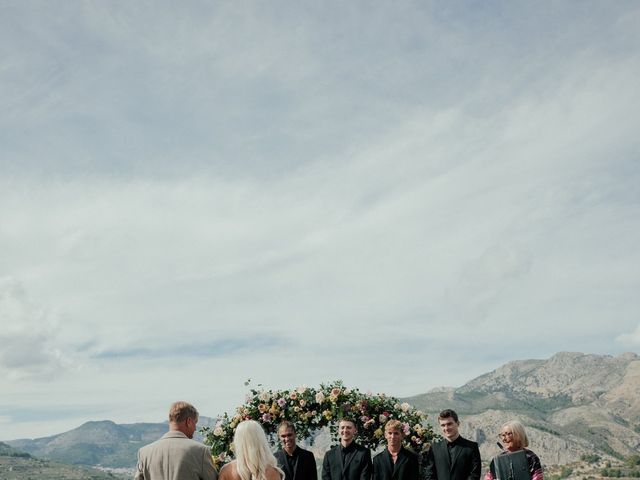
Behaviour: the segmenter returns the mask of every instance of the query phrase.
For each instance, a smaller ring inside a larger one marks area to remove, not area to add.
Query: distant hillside
[[[5,480],[30,480],[36,478],[50,480],[113,480],[121,477],[109,473],[90,468],[67,465],[35,458],[29,454],[18,450],[4,443],[0,442],[0,479]]]
[[[73,430],[57,435],[32,440],[28,439],[15,440],[6,442],[13,447],[37,457],[74,465],[98,465],[115,468],[130,468],[135,466],[137,452],[139,448],[160,438],[168,429],[167,423],[116,424],[110,420],[88,422]],[[207,417],[200,417],[199,426],[209,426],[213,420]]]
[[[480,442],[482,457],[488,459],[497,453],[496,436],[502,423],[511,419],[519,419],[526,425],[531,437],[532,449],[538,453],[545,464],[564,464],[579,460],[581,455],[594,453],[606,457],[621,458],[637,453],[640,448],[640,359],[637,354],[627,353],[616,357],[562,352],[546,360],[527,360],[510,362],[491,372],[472,380],[460,388],[440,388],[404,400],[429,413],[431,422],[435,425],[438,412],[445,408],[452,408],[460,414],[462,435]]]
[[[3,442],[0,442],[0,457],[15,457],[28,458],[32,457],[28,453],[20,451]]]

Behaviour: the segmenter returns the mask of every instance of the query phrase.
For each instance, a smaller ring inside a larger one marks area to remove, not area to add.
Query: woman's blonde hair
[[[501,428],[501,431],[506,428],[510,430],[513,436],[513,440],[516,444],[518,448],[523,448],[528,447],[529,443],[528,437],[525,430],[523,424],[516,420],[504,423]]]
[[[276,468],[280,472],[283,478],[284,474],[278,466],[277,461],[272,452],[264,431],[260,424],[253,420],[245,420],[238,424],[235,433],[233,442],[236,461],[236,469],[238,474],[242,480],[266,480],[266,472],[268,467]]]

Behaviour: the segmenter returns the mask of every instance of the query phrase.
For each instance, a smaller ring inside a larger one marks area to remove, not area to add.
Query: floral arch
[[[277,390],[251,389],[246,399],[246,403],[236,408],[236,412],[232,416],[226,413],[219,417],[214,427],[206,427],[202,429],[206,444],[210,446],[215,462],[220,465],[228,462],[233,458],[232,443],[236,427],[241,420],[252,419],[258,421],[263,427],[272,444],[277,443],[277,426],[284,420],[291,421],[295,426],[298,437],[302,439],[308,438],[317,430],[328,427],[334,439],[337,432],[337,424],[340,418],[349,417],[355,421],[358,430],[356,441],[362,445],[373,450],[377,449],[383,441],[385,423],[391,419],[399,420],[403,425],[406,445],[417,453],[422,453],[428,446],[434,436],[432,429],[426,422],[426,414],[395,398],[382,394],[361,393],[357,388],[346,388],[340,380],[316,388],[304,387],[288,390]]]

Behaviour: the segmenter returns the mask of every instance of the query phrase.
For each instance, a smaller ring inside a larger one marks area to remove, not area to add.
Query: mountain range
[[[35,439],[22,439],[5,442],[17,450],[28,453],[38,458],[52,459],[63,463],[81,465],[97,465],[113,468],[131,468],[135,465],[137,452],[139,448],[160,438],[168,429],[168,422],[154,423],[118,424],[109,420],[86,422],[77,428],[61,434]],[[215,420],[209,417],[201,416],[198,423],[200,427],[212,425]],[[202,441],[202,437],[196,434],[194,439]]]
[[[635,353],[626,353],[615,357],[578,353],[560,352],[546,360],[524,360],[510,362],[489,373],[476,378],[459,388],[439,388],[404,400],[428,413],[431,421],[435,426],[438,412],[445,408],[452,408],[461,416],[461,435],[479,442],[483,460],[498,454],[497,434],[505,420],[520,420],[526,427],[531,446],[546,464],[566,464],[578,460],[584,455],[597,455],[603,458],[620,459],[636,453],[640,450],[640,358]]]
[[[479,443],[483,460],[487,461],[498,453],[497,437],[501,424],[508,420],[517,419],[524,423],[531,440],[530,448],[535,451],[546,465],[561,465],[574,462],[586,455],[596,455],[604,459],[622,459],[640,451],[640,358],[634,352],[613,356],[561,352],[545,360],[521,360],[510,362],[457,388],[438,388],[423,394],[403,399],[429,414],[429,421],[435,426],[434,431],[439,432],[436,420],[438,412],[445,408],[452,408],[460,414],[462,435]],[[13,448],[40,458],[73,464],[131,468],[135,465],[137,449],[157,439],[167,431],[167,423],[119,424],[107,420],[88,422],[73,430],[46,438],[6,441]],[[328,438],[318,438],[313,447],[315,455],[320,457],[330,442]],[[215,419],[201,416],[199,426],[211,426]]]

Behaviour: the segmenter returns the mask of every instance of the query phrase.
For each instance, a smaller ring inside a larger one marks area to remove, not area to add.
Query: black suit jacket
[[[441,441],[433,444],[428,452],[425,472],[426,474],[426,480],[479,480],[481,475],[481,460],[478,443],[459,437],[458,442],[454,451],[455,453],[452,459],[450,459],[446,440]]]
[[[382,452],[376,455],[373,459],[373,480],[418,480],[419,474],[419,465],[418,456],[414,453],[402,447],[399,453],[395,464],[393,464],[392,458],[387,448]]]
[[[294,472],[290,470],[286,457],[287,455],[285,451],[280,450],[275,453],[275,456],[281,469],[285,472],[285,476],[284,480],[317,480],[317,470],[315,458],[312,452],[309,451],[296,446],[296,451],[294,452],[297,456],[297,461],[295,465]]]
[[[324,456],[322,472],[322,480],[370,480],[372,473],[372,465],[371,454],[369,449],[354,443],[354,449],[346,457],[343,466],[342,454],[340,445],[335,446],[328,451]]]

